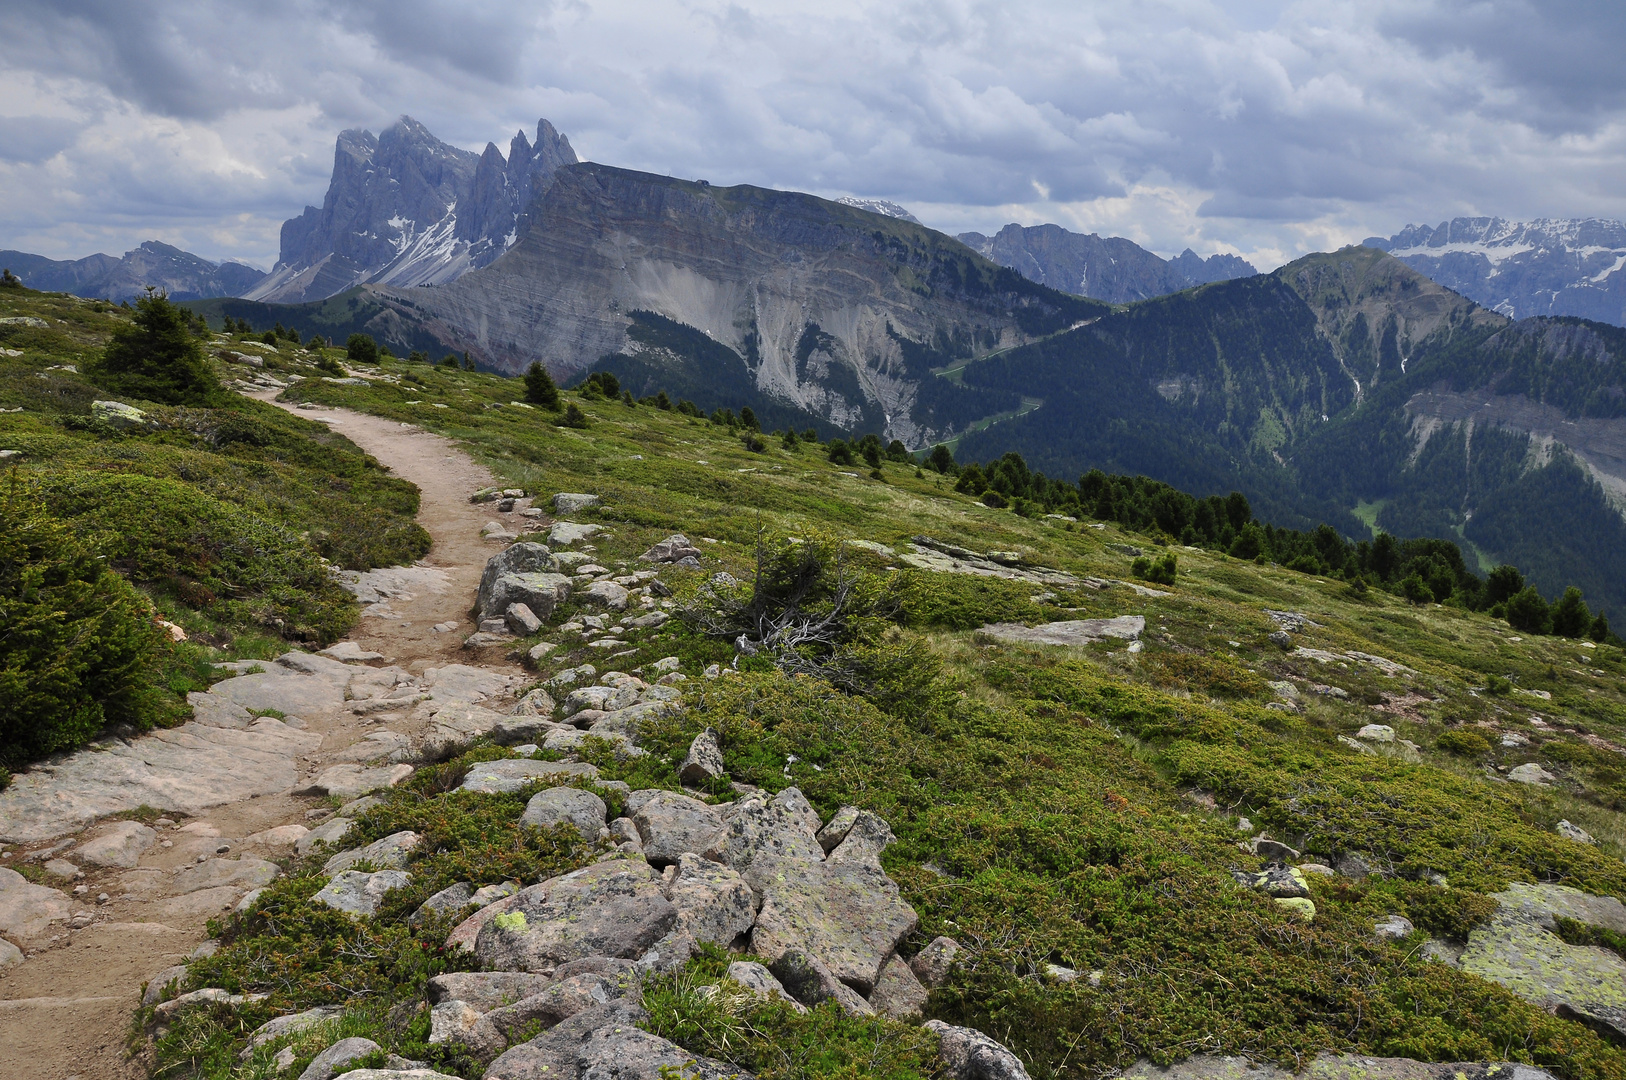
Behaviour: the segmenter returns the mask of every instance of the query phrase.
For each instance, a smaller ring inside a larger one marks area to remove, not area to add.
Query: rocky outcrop
[[[282,226],[280,259],[272,273],[245,294],[251,299],[280,303],[316,301],[366,281],[412,287],[448,282],[503,255],[523,229],[526,210],[561,165],[577,161],[568,141],[545,120],[539,120],[535,145],[520,131],[512,141],[507,159],[493,143],[480,156],[439,141],[419,122],[404,116],[376,138],[366,130],[348,130],[338,135],[332,177],[322,208],[311,207]]]
[[[565,380],[592,366],[615,371],[634,395],[680,389],[706,407],[774,404],[790,417],[817,418],[842,429],[876,430],[915,443],[1006,407],[1006,400],[942,385],[930,373],[958,356],[977,355],[1068,326],[1096,311],[1089,301],[1052,292],[991,263],[957,242],[917,225],[806,195],[744,186],[725,188],[587,163],[562,166],[531,212],[528,228],[501,260],[434,291],[386,289],[378,295],[458,349],[465,348],[495,370],[516,374],[537,360]]]

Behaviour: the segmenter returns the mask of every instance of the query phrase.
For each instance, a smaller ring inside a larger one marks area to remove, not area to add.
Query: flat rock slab
[[[213,685],[208,693],[226,699],[249,710],[276,710],[286,715],[313,716],[336,711],[344,705],[348,679],[330,679],[268,665],[263,673],[236,676]]]
[[[157,842],[157,834],[153,829],[133,821],[121,821],[103,827],[95,837],[79,845],[71,854],[73,861],[99,867],[133,868],[138,864],[140,856]]]
[[[101,817],[146,805],[192,813],[220,805],[287,791],[299,781],[298,757],[316,750],[322,740],[319,734],[297,730],[273,719],[260,719],[241,730],[192,723],[142,736],[129,742],[111,741],[60,756],[21,774],[0,795],[0,842],[31,843],[75,832]]]
[[[333,796],[345,799],[354,799],[372,792],[386,789],[394,786],[412,775],[414,767],[405,763],[375,767],[347,763],[332,766],[325,770],[303,791],[307,794]]]
[[[174,882],[175,891],[182,894],[226,886],[231,886],[245,890],[266,886],[281,873],[276,863],[252,857],[244,857],[236,860],[213,859],[182,869],[176,876]]]
[[[0,934],[16,942],[25,942],[46,933],[53,923],[67,919],[71,912],[71,903],[67,895],[59,891],[31,884],[15,871],[0,867]]]
[[[987,624],[977,632],[996,640],[1015,643],[1063,646],[1081,646],[1109,638],[1128,640],[1138,639],[1145,627],[1145,617],[1136,615],[1101,619],[1078,620],[1058,622],[1029,627],[1016,623]]]
[[[644,860],[613,860],[591,865],[520,891],[502,914],[491,918],[481,927],[474,952],[484,965],[496,970],[545,972],[570,961],[596,956],[637,959],[674,926],[678,912],[663,894],[661,876]]]
[[[1556,917],[1562,916],[1619,933],[1626,933],[1626,906],[1613,897],[1592,896],[1565,886],[1514,883],[1504,892],[1492,895],[1502,905],[1486,926],[1471,932],[1459,966],[1464,970],[1502,984],[1520,996],[1545,1008],[1571,1012],[1626,1039],[1626,960],[1608,949],[1567,944],[1554,931]]]
[[[508,691],[515,682],[514,678],[492,670],[463,664],[451,664],[443,666],[427,668],[422,678],[434,701],[476,703]]]
[[[511,793],[539,780],[563,781],[577,777],[596,779],[599,771],[594,765],[584,763],[550,762],[525,759],[508,759],[479,763],[470,767],[458,789],[487,793]]]

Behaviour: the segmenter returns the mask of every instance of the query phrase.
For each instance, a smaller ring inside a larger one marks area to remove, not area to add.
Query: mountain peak
[[[978,233],[963,233],[957,238],[986,257],[1011,268],[1034,281],[1064,291],[1113,303],[1137,302],[1198,285],[1257,274],[1254,267],[1234,255],[1216,255],[1204,260],[1189,249],[1168,262],[1124,238],[1074,233],[1056,224],[1025,226],[1011,222],[991,238]]]
[[[577,160],[567,140],[545,119],[539,119],[534,147],[521,130],[512,141],[507,159],[493,143],[480,155],[443,142],[413,117],[404,114],[376,138],[367,130],[351,129],[338,135],[332,178],[321,208],[310,207],[283,225],[281,253],[275,272],[253,290],[250,299],[286,302],[321,299],[365,282],[420,286],[447,282],[500,256],[523,230],[526,210],[560,165]]]

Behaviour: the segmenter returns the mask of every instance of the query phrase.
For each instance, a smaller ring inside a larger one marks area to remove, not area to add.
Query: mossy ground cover
[[[113,695],[93,694],[67,738],[6,736],[0,755],[18,764],[47,750],[70,749],[97,733],[103,721],[147,727],[185,717],[184,694],[208,685],[214,659],[271,656],[291,642],[320,646],[343,636],[358,618],[357,604],[331,575],[330,566],[359,569],[411,561],[428,550],[428,535],[414,522],[418,493],[328,428],[234,393],[216,391],[210,408],[169,406],[113,393],[88,377],[114,331],[131,323],[128,309],[66,296],[8,288],[0,292],[0,317],[35,321],[0,324],[0,434],[8,491],[62,524],[74,540],[139,589],[146,612],[182,627],[191,639],[184,644],[151,643],[160,675],[146,682],[169,692],[167,701],[147,695],[140,708],[123,708]],[[321,377],[319,352],[216,335],[199,341],[215,374],[228,383],[245,371],[269,372],[280,380]],[[145,412],[143,423],[121,426],[96,415],[93,401],[129,403]],[[220,359],[232,353],[255,356],[258,368]]]
[[[1452,1060],[1518,1058],[1571,1078],[1626,1077],[1626,1055],[1577,1023],[1552,1016],[1495,985],[1422,957],[1422,934],[1459,940],[1490,913],[1487,895],[1512,880],[1554,881],[1619,896],[1626,889],[1619,770],[1626,729],[1619,649],[1519,635],[1491,618],[1194,549],[1174,548],[1179,572],[1161,596],[1114,586],[1070,590],[906,570],[884,554],[854,551],[854,564],[875,575],[906,574],[899,621],[872,646],[911,656],[915,677],[866,698],[744,658],[739,676],[699,680],[706,663],[734,661],[732,648],[676,621],[611,665],[626,670],[669,654],[683,659],[688,710],[645,731],[649,758],[616,763],[606,747],[589,755],[613,778],[674,787],[673,767],[701,726],[719,729],[732,778],[774,789],[797,783],[824,813],[851,802],[885,816],[900,838],[885,861],[923,921],[910,950],[942,932],[970,946],[972,959],[930,1001],[930,1014],[980,1027],[1018,1049],[1037,1079],[1103,1076],[1142,1056],[1164,1061],[1193,1053],[1239,1053],[1300,1065],[1322,1049]],[[361,386],[305,379],[287,394],[420,424],[464,442],[504,481],[536,492],[592,491],[606,504],[581,516],[609,530],[593,540],[595,562],[632,565],[648,545],[681,530],[706,551],[706,570],[662,572],[684,602],[719,568],[748,579],[758,536],[832,535],[901,547],[919,533],[976,550],[1021,551],[1027,559],[1083,576],[1129,580],[1132,558],[1108,544],[1165,552],[1116,526],[1021,517],[954,494],[950,478],[885,461],[879,479],[828,462],[818,446],[746,448],[735,431],[673,412],[565,394],[587,417],[586,429],[560,428],[555,412],[522,407],[519,381],[385,359]],[[429,769],[366,820],[365,837],[406,826],[440,830],[416,884],[368,934],[386,933],[435,881],[550,872],[545,842],[513,829],[522,801],[448,795],[449,775]],[[860,1021],[694,1013],[692,983],[718,979],[705,957],[662,993],[673,1038],[754,1070],[811,1076],[905,1075],[921,1066],[903,1035],[880,1058],[791,1053],[795,1066],[761,1057],[764,1046],[857,1046]],[[1241,816],[1316,859],[1360,853],[1379,873],[1363,881],[1309,876],[1318,916],[1307,924],[1233,881],[1228,871],[1259,864],[1237,846]],[[1144,615],[1143,652],[1114,641],[1078,649],[1024,648],[981,639],[982,622]],[[351,1004],[345,1022],[389,1033],[391,1047],[412,1047],[422,1016],[394,1011],[427,976],[421,968],[402,974],[399,993],[325,998]],[[1421,762],[1359,752],[1340,740],[1375,722],[1418,744]],[[559,643],[537,675],[604,657],[579,638],[548,629],[535,638]],[[1405,913],[1420,935],[1392,945],[1373,938],[1373,919]],[[1560,778],[1547,789],[1505,783],[1506,770],[1534,760]],[[1309,617],[1284,651],[1268,608]],[[249,915],[263,954],[296,940]],[[1552,829],[1562,816],[1597,836],[1596,847],[1560,839]],[[228,1065],[198,1066],[160,1049],[179,1075],[227,1075]],[[1047,963],[1102,973],[1098,984],[1049,978]],[[311,884],[296,874],[269,897],[292,905]],[[737,1049],[719,1048],[715,1026],[741,1031]],[[240,1047],[245,1022],[209,1037]],[[448,1069],[473,1076],[472,1062],[444,1061]],[[247,950],[222,951],[241,970]]]

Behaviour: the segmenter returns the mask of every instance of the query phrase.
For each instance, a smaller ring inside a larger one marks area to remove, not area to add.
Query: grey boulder
[[[435,976],[428,981],[427,996],[431,1005],[453,1000],[464,1001],[480,1012],[488,1012],[535,995],[547,989],[555,981],[552,975],[518,972],[455,972]]]
[[[791,995],[805,1005],[814,1006],[833,1000],[849,1016],[874,1016],[874,1009],[859,993],[836,977],[834,973],[816,958],[797,950],[791,950],[779,956],[770,967],[771,973],[775,975]]]
[[[359,863],[366,862],[379,869],[403,869],[421,841],[420,835],[409,830],[391,834],[363,847],[340,852],[329,858],[324,865],[323,872],[331,875],[347,869]]]
[[[694,738],[684,759],[679,767],[679,779],[684,785],[697,786],[722,777],[726,771],[718,735],[714,729],[708,728]]]
[[[587,509],[599,507],[601,503],[600,497],[596,495],[579,493],[558,493],[553,498],[552,502],[554,513],[562,515],[571,515]]]
[[[884,964],[868,1000],[871,1006],[880,1014],[899,1021],[918,1021],[930,993],[916,977],[908,964],[894,954]]]
[[[660,791],[647,799],[631,814],[642,843],[645,856],[652,865],[661,866],[676,862],[683,853],[704,851],[719,831],[722,820],[715,809],[697,800],[674,792]]]
[[[483,964],[497,970],[547,972],[566,962],[592,956],[636,959],[671,929],[678,918],[676,909],[662,893],[660,875],[643,860],[616,859],[591,865],[520,891],[506,903],[506,910],[483,923],[473,950]]]
[[[484,1074],[486,1080],[578,1080],[578,1053],[594,1033],[602,1029],[634,1029],[648,1017],[639,1004],[623,999],[576,1014],[528,1042],[513,1047],[489,1064]]]
[[[350,1037],[337,1041],[317,1055],[300,1075],[299,1080],[331,1080],[342,1072],[349,1064],[381,1049],[377,1043],[363,1037]]]
[[[69,856],[73,861],[100,867],[133,868],[138,864],[140,856],[157,842],[157,835],[154,830],[135,821],[120,821],[102,829],[96,837],[79,845]]]
[[[458,789],[490,794],[515,792],[538,780],[563,781],[573,777],[596,779],[598,775],[597,767],[587,763],[551,762],[522,759],[506,759],[476,764],[470,767]]]
[[[676,873],[668,885],[667,896],[677,911],[676,931],[689,935],[695,942],[708,942],[726,948],[752,927],[757,912],[754,892],[738,873],[687,851],[678,857]]]
[[[699,558],[702,552],[682,534],[674,534],[651,547],[639,557],[642,561],[654,563],[674,563],[686,558]]]
[[[955,1080],[1028,1080],[1028,1074],[1020,1059],[1005,1047],[977,1030],[948,1024],[932,1019],[922,1026],[940,1037],[939,1058],[946,1073]]]
[[[498,579],[506,575],[530,573],[555,573],[560,569],[558,559],[542,544],[531,542],[519,542],[511,545],[488,560],[483,570],[475,604],[485,618],[497,615],[506,609],[493,607],[491,600],[493,588]]]
[[[595,840],[605,827],[607,808],[603,800],[591,792],[569,787],[556,787],[539,792],[530,799],[521,818],[521,824],[537,827],[573,826],[584,840]]]
[[[456,883],[430,896],[417,908],[409,918],[409,925],[417,926],[433,916],[453,914],[469,904],[475,892],[472,883],[465,881]]]
[[[824,852],[817,839],[818,820],[797,788],[789,788],[770,799],[760,792],[745,797],[734,805],[725,825],[702,852],[706,857],[722,863],[746,875],[751,881],[751,868],[757,857],[770,856],[812,862],[823,861]]]
[[[963,951],[957,942],[945,936],[939,936],[922,949],[910,962],[911,970],[925,987],[934,988],[943,985],[947,980],[950,970]]]
[[[788,1003],[799,1012],[805,1012],[807,1008],[789,994],[777,978],[762,964],[750,961],[736,961],[729,964],[726,974],[729,979],[750,990],[759,997],[769,1001],[778,1000]]]
[[[369,917],[375,914],[389,891],[410,885],[411,875],[401,870],[385,870],[372,873],[350,870],[346,870],[337,875],[313,897],[313,901],[352,914]]]

